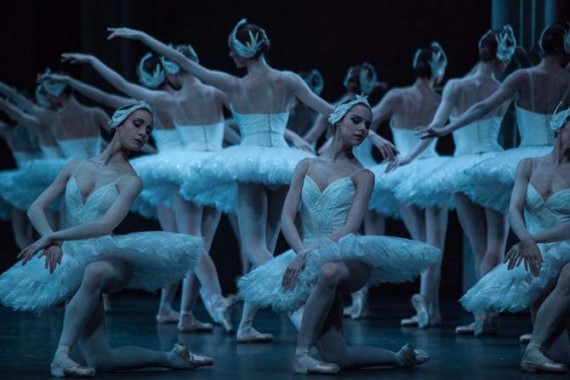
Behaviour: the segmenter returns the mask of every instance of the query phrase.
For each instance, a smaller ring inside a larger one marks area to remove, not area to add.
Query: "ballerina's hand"
[[[384,161],[393,161],[399,153],[399,152],[395,146],[389,141],[385,139],[380,139],[382,140],[374,145],[377,147],[381,154]]]
[[[136,39],[142,35],[142,32],[134,29],[123,27],[119,27],[121,28],[107,28],[107,31],[110,32],[109,37],[108,35],[108,40],[115,38]]]
[[[306,257],[304,254],[298,253],[294,259],[287,267],[283,276],[282,283],[283,288],[288,289],[293,288],[297,280],[298,276],[303,270],[305,266],[306,262]]]
[[[425,139],[439,137],[443,136],[446,134],[443,129],[444,128],[437,128],[429,126],[427,127],[421,126],[423,127],[419,127],[415,128],[416,133],[421,139]]]
[[[63,254],[62,248],[59,244],[52,244],[45,248],[42,253],[39,257],[46,256],[44,267],[49,270],[50,273],[53,273],[58,264],[61,264],[61,261]]]
[[[18,255],[17,258],[22,260],[22,265],[24,265],[34,257],[37,253],[51,244],[52,244],[52,241],[48,234],[22,250]]]
[[[519,266],[524,261],[525,270],[529,270],[533,276],[538,276],[543,261],[542,256],[536,242],[532,241],[521,241],[513,246],[505,256],[505,260],[508,264],[508,269],[512,269]]]
[[[62,53],[61,56],[61,62],[66,62],[73,64],[80,64],[89,63],[92,57],[91,55],[79,53]]]
[[[410,163],[413,160],[408,156],[404,156],[406,157],[397,157],[388,164],[385,171],[387,173],[391,172],[395,170],[399,167],[404,166]]]

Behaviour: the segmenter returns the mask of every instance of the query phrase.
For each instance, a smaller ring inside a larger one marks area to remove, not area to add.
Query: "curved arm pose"
[[[159,309],[156,320],[160,323],[178,322],[178,329],[182,332],[212,330],[213,325],[196,320],[192,313],[201,283],[204,288],[204,302],[213,319],[229,332],[232,328],[228,313],[231,302],[222,296],[217,272],[214,264],[208,253],[221,214],[213,208],[203,208],[179,197],[179,189],[183,181],[183,173],[198,163],[198,159],[189,153],[194,150],[221,149],[221,139],[217,145],[207,139],[200,146],[200,138],[206,135],[223,136],[223,131],[218,131],[223,125],[223,107],[227,105],[227,97],[220,91],[204,85],[173,63],[149,54],[144,56],[138,66],[139,78],[148,88],[131,83],[93,56],[82,54],[65,53],[63,59],[89,64],[118,89],[132,97],[145,99],[157,110],[160,123],[164,128],[155,132],[159,155],[145,157],[134,160],[133,164],[147,185],[146,193],[150,203],[156,206],[158,218],[163,230],[205,237],[206,254],[201,256],[195,274],[189,273],[183,284],[181,312],[182,318],[173,310],[172,303],[176,294],[177,284],[162,291]],[[171,189],[164,185],[173,179],[167,175],[178,169],[177,178]],[[182,44],[178,49],[193,57],[194,50]],[[173,149],[172,140],[176,140],[179,149]],[[156,170],[158,165],[164,166],[163,170]],[[209,143],[213,146],[201,146]]]
[[[271,259],[279,231],[279,217],[294,164],[308,154],[288,148],[284,140],[287,111],[292,101],[296,98],[318,112],[326,114],[332,112],[332,107],[313,93],[299,76],[294,73],[276,70],[269,66],[264,57],[269,48],[269,38],[262,28],[242,20],[234,29],[228,39],[230,55],[238,68],[247,68],[247,74],[243,77],[236,77],[223,72],[210,70],[143,32],[124,28],[112,29],[109,38],[120,37],[139,40],[206,84],[212,85],[228,95],[234,116],[240,127],[242,139],[240,145],[225,149],[208,160],[197,170],[203,184],[194,185],[191,191],[201,196],[203,204],[213,204],[228,211],[237,211],[241,248],[255,266]],[[246,303],[240,325],[237,332],[238,342],[271,341],[271,334],[261,334],[253,328],[252,323],[256,309]],[[238,187],[237,199],[225,204],[223,199],[213,199],[219,195],[224,195],[225,191],[215,191],[217,184],[223,187]]]
[[[436,260],[439,253],[434,247],[428,247],[435,255],[425,262],[425,244],[379,236],[356,236],[364,218],[374,183],[372,173],[360,164],[352,150],[366,138],[371,122],[371,109],[366,99],[358,96],[354,100],[341,103],[329,119],[335,131],[331,146],[321,158],[303,160],[297,165],[285,203],[282,216],[283,232],[292,249],[254,270],[240,281],[240,290],[245,300],[272,306],[276,309],[291,311],[305,303],[293,363],[294,371],[300,373],[335,373],[342,369],[382,366],[406,367],[421,364],[430,358],[424,353],[406,345],[398,352],[373,347],[347,348],[342,335],[343,315],[343,296],[360,288],[376,277],[383,264],[369,260],[381,251],[389,257],[386,261],[400,267],[393,259],[402,253],[395,250],[408,250],[412,272],[419,273],[425,265]],[[309,356],[309,349],[316,344],[324,363]],[[303,222],[303,232],[298,231],[294,221],[300,209]],[[366,248],[357,242],[368,243]],[[390,281],[385,277],[379,281]]]
[[[128,154],[144,145],[149,137],[153,120],[150,107],[144,103],[138,103],[116,111],[110,123],[115,132],[112,141],[98,157],[78,163],[73,162],[66,166],[52,183],[31,206],[27,214],[42,237],[20,253],[21,263],[15,265],[0,277],[0,301],[6,305],[22,310],[40,310],[69,299],[65,312],[62,334],[51,365],[51,375],[58,377],[68,376],[83,377],[94,376],[95,370],[105,371],[151,367],[164,367],[180,369],[189,369],[212,364],[212,359],[193,355],[178,343],[171,352],[155,351],[132,346],[111,349],[106,333],[102,296],[102,292],[115,291],[125,287],[137,287],[151,290],[184,276],[184,266],[192,263],[201,252],[199,240],[182,235],[157,232],[137,233],[123,236],[111,235],[112,231],[126,216],[132,202],[140,191],[143,184],[127,160]],[[45,210],[51,202],[64,192],[69,224],[68,228],[57,231],[52,230],[47,221]],[[71,359],[68,353],[79,342],[88,366],[82,366]],[[160,252],[159,245],[169,245],[168,252]],[[41,272],[49,269],[51,276],[45,276]],[[54,289],[53,281],[58,282],[58,290]],[[33,291],[28,287],[34,282]],[[75,257],[70,262],[68,255]]]

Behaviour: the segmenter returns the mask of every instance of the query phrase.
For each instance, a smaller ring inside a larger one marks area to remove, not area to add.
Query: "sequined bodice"
[[[111,183],[100,187],[93,191],[85,201],[83,199],[74,176],[71,176],[67,182],[65,194],[65,205],[66,217],[65,219],[67,227],[71,227],[101,219],[111,206],[117,197],[118,193],[115,183]]]
[[[397,128],[391,127],[394,142],[401,156],[408,154],[416,145],[420,141],[420,137],[416,135],[415,130],[411,129],[407,129]],[[420,158],[428,158],[437,156],[435,149],[435,140],[417,157]]]
[[[491,117],[493,118],[484,119],[476,121],[468,125],[453,132],[453,137],[455,145],[455,149],[454,156],[500,151],[503,149],[497,141],[500,130],[502,118],[500,117]],[[450,121],[452,122],[458,118],[450,117]]]
[[[94,137],[88,137],[77,139],[62,140],[58,140],[58,145],[63,154],[64,158],[77,159],[84,159],[93,157],[97,155],[101,152],[101,138],[98,136]]]
[[[180,135],[177,129],[154,129],[152,135],[155,141],[158,152],[165,151],[182,148],[182,144]]]
[[[224,134],[224,121],[218,122],[220,123],[205,125],[183,125],[175,124],[180,136],[184,148],[195,151],[216,151],[222,149],[223,138]]]
[[[343,177],[332,182],[322,191],[311,177],[307,175],[304,179],[301,200],[301,214],[303,223],[304,239],[313,239],[327,236],[339,229],[345,224],[348,213],[352,204],[355,193],[355,188],[352,179],[348,177]]]
[[[550,129],[550,120],[552,116],[551,114],[541,114],[523,109],[517,106],[516,109],[517,122],[519,134],[521,139],[520,146],[552,146],[554,141],[553,133]]]
[[[290,113],[264,114],[241,114],[233,110],[233,117],[239,126],[241,137],[241,145],[249,145],[273,147],[286,147],[288,146],[284,138],[284,134],[288,118]]]
[[[551,228],[559,224],[564,221],[567,221],[570,216],[570,188],[564,189],[553,193],[546,201],[539,192],[535,189],[533,185],[529,183],[527,189],[524,214],[528,231],[533,234],[539,231]]]

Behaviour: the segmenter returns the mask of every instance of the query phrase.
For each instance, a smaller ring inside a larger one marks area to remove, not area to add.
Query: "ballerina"
[[[240,128],[242,139],[240,145],[227,148],[209,158],[196,171],[196,180],[187,182],[188,186],[183,186],[182,195],[200,204],[212,205],[223,211],[235,211],[238,217],[238,227],[242,249],[255,267],[270,259],[275,247],[280,227],[279,222],[283,202],[295,165],[311,153],[287,147],[285,139],[300,147],[311,150],[310,146],[295,133],[285,128],[290,104],[295,98],[321,113],[326,114],[331,113],[332,107],[312,92],[298,75],[273,69],[267,64],[265,57],[270,45],[266,32],[258,26],[249,23],[244,19],[235,26],[228,39],[230,54],[238,68],[247,68],[247,75],[240,78],[222,72],[209,70],[143,32],[125,28],[111,28],[110,38],[120,37],[139,40],[161,55],[178,64],[181,68],[207,84],[213,85],[227,94],[231,102],[233,115]],[[241,322],[237,332],[237,341],[242,343],[255,342],[267,342],[273,339],[272,334],[263,334],[254,329],[252,324],[256,310],[252,305],[245,303]],[[229,196],[237,187],[237,200]]]
[[[400,189],[412,187],[403,184],[412,183],[421,187],[420,173],[433,173],[450,158],[439,157],[435,150],[434,142],[422,154],[419,160],[397,172],[386,173],[387,165],[381,164],[370,168],[375,175],[375,186],[369,207],[385,215],[390,215],[391,209],[385,205],[398,204],[398,211],[413,239],[434,245],[443,251],[447,226],[448,207],[452,205],[449,201],[441,202],[420,202],[426,198],[411,199]],[[376,128],[381,122],[389,120],[395,145],[400,153],[406,155],[420,139],[415,134],[414,128],[419,125],[426,125],[432,120],[441,100],[433,88],[443,79],[447,63],[447,59],[442,47],[434,41],[429,47],[417,49],[412,65],[416,80],[412,86],[394,89],[387,92],[378,105],[373,107],[374,121],[372,129]],[[424,328],[441,324],[441,315],[439,301],[439,287],[441,275],[441,255],[440,261],[432,265],[421,277],[420,293],[413,296],[411,300],[417,315],[401,320],[402,326],[417,326]],[[386,141],[377,136],[371,135],[372,144],[384,146]]]
[[[305,159],[297,165],[285,203],[282,218],[283,232],[292,249],[258,267],[240,280],[240,293],[244,299],[259,307],[271,306],[278,311],[294,311],[305,303],[293,366],[296,373],[335,373],[342,369],[382,366],[409,367],[426,362],[429,358],[426,353],[406,345],[398,352],[372,347],[347,348],[342,336],[343,316],[343,296],[366,285],[374,285],[381,282],[401,282],[410,280],[438,259],[441,251],[427,244],[404,239],[379,236],[354,236],[361,226],[374,183],[373,174],[359,163],[353,152],[353,148],[363,142],[370,128],[372,111],[365,97],[357,97],[339,104],[329,118],[334,132],[333,141],[324,155],[315,159]],[[309,356],[309,350],[316,344],[324,363]],[[299,232],[294,221],[300,209],[304,230]]]
[[[217,271],[209,253],[214,234],[221,215],[216,209],[198,207],[182,199],[179,195],[179,188],[184,180],[184,173],[192,171],[194,167],[209,154],[193,152],[221,149],[224,130],[223,109],[228,103],[226,95],[212,87],[203,85],[192,76],[180,70],[179,65],[148,53],[143,57],[138,66],[139,77],[149,88],[130,83],[94,56],[74,53],[66,53],[61,56],[67,61],[89,64],[113,85],[133,98],[144,99],[160,111],[160,125],[167,126],[154,136],[165,136],[157,139],[159,155],[150,155],[133,160],[133,166],[145,182],[147,189],[143,191],[143,199],[156,207],[163,230],[205,237],[205,255],[201,256],[195,274],[191,271],[183,282],[181,308],[181,317],[171,306],[177,290],[177,284],[162,291],[160,304],[156,319],[158,323],[178,322],[178,329],[183,332],[213,330],[213,325],[196,320],[193,311],[201,283],[204,287],[204,304],[215,322],[221,324],[228,333],[233,330],[228,311],[232,302],[222,296]],[[190,47],[182,45],[177,48],[190,59],[198,59],[195,51]],[[172,213],[174,217],[170,224],[164,216],[165,213]]]
[[[145,232],[119,236],[111,233],[127,215],[131,203],[140,191],[142,183],[127,160],[129,152],[140,149],[148,140],[153,120],[151,108],[143,101],[116,111],[108,124],[115,130],[112,140],[103,152],[95,158],[68,164],[51,184],[30,207],[28,215],[42,237],[19,253],[21,261],[0,276],[0,302],[16,310],[39,311],[67,300],[62,333],[51,366],[51,374],[56,377],[70,376],[81,377],[93,376],[95,372],[160,366],[178,369],[188,369],[214,364],[212,359],[194,355],[177,343],[171,352],[155,351],[137,347],[110,348],[106,332],[102,293],[128,288],[152,290],[179,280],[194,263],[202,251],[201,238],[165,232]],[[54,232],[47,222],[44,210],[59,194],[64,194],[69,225],[64,229]],[[69,354],[78,341],[88,366],[82,366],[71,359]]]
[[[554,323],[554,327],[542,324],[549,319],[557,293],[549,300],[549,294],[560,275],[567,276],[567,266],[570,261],[570,248],[568,244],[568,228],[570,177],[570,109],[565,109],[554,113],[550,124],[556,140],[554,146],[549,154],[540,157],[523,159],[518,165],[510,203],[509,221],[513,231],[520,241],[511,248],[505,257],[506,263],[500,264],[472,287],[460,300],[463,306],[470,311],[479,312],[488,310],[518,312],[530,308],[532,316],[536,315],[541,318],[534,318],[535,331],[521,363],[522,370],[529,371],[565,372],[570,361],[570,346],[566,329]],[[542,313],[535,313],[545,296],[547,301],[542,309]],[[519,265],[524,261],[524,267]]]
[[[507,110],[508,104],[503,104],[486,117],[453,134],[455,145],[454,157],[436,171],[420,175],[422,186],[412,186],[403,192],[410,198],[427,197],[443,203],[450,198],[454,198],[460,223],[466,235],[474,255],[475,273],[476,278],[480,279],[500,262],[506,245],[508,229],[505,215],[492,209],[479,206],[465,195],[466,170],[503,150],[497,141],[502,119]],[[454,120],[472,105],[492,95],[500,86],[493,73],[504,71],[513,56],[517,44],[511,26],[506,26],[499,30],[486,32],[479,41],[479,54],[480,60],[473,71],[466,77],[448,81],[443,91],[442,101],[430,125],[441,125],[449,119]],[[496,331],[495,319],[482,316],[475,316],[475,322],[456,328],[456,334],[469,334],[477,336]],[[388,167],[389,171],[408,164],[432,143],[432,139],[423,139],[406,155],[395,159]]]

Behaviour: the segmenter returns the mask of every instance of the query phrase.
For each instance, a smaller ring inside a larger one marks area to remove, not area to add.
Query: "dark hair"
[[[433,50],[432,48],[422,48],[417,50],[415,55],[413,67],[413,72],[415,76],[424,79],[428,79],[432,77],[431,67],[429,63]]]
[[[258,35],[258,39],[261,39],[262,42],[262,46],[252,58],[257,58],[264,54],[268,52],[270,48],[270,41],[264,29],[255,24],[247,23],[238,28],[236,32],[236,36],[237,40],[244,44],[250,43],[250,34],[254,36]]]
[[[359,94],[363,93],[368,94],[372,93],[378,86],[377,75],[375,68],[370,64],[365,62],[365,63],[350,66],[347,70],[343,82],[343,84],[348,91],[354,94]]]
[[[496,59],[497,50],[498,46],[497,39],[497,31],[490,31],[483,36],[479,43],[479,57],[482,62],[490,62]]]
[[[564,48],[564,37],[568,30],[568,27],[560,24],[553,24],[545,29],[542,34],[539,43],[541,48],[545,55],[553,55],[564,54],[568,55]]]

